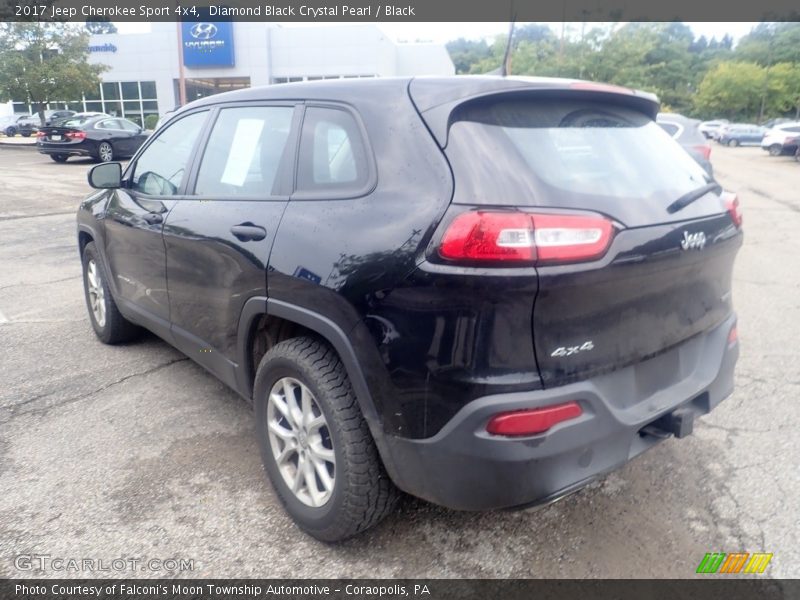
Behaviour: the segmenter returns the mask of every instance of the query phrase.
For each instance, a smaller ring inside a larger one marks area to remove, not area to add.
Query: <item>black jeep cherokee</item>
[[[694,418],[708,412],[731,393],[738,346],[731,297],[732,265],[742,239],[739,204],[655,123],[657,99],[645,93],[573,80],[460,77],[321,82],[242,90],[201,99],[180,110],[146,142],[123,172],[116,162],[95,166],[88,178],[97,191],[82,203],[76,220],[91,324],[103,343],[128,341],[141,325],[174,345],[254,404],[263,465],[281,501],[300,527],[321,540],[340,540],[370,527],[392,510],[400,489],[448,508],[475,510],[525,506],[555,500],[620,466],[668,436],[688,435]]]

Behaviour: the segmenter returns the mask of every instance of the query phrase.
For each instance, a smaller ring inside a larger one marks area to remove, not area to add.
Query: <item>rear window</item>
[[[602,210],[605,203],[622,199],[632,202],[647,200],[670,203],[683,194],[699,187],[709,181],[704,171],[661,127],[644,114],[623,106],[568,98],[484,102],[459,108],[452,116],[446,152],[453,166],[456,181],[454,202],[476,204],[557,206]]]

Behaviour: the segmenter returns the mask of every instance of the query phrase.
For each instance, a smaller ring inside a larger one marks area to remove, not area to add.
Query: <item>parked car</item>
[[[776,119],[771,119],[761,124],[761,125],[767,129],[775,128],[779,125],[792,122],[792,120],[787,118],[774,118]]]
[[[794,156],[795,160],[800,161],[800,136],[786,139],[783,145],[783,149],[782,154]]]
[[[699,127],[700,122],[676,113],[658,113],[657,118],[657,124],[682,146],[709,174],[713,176],[713,169],[710,161],[711,147],[704,135],[700,132]]]
[[[720,128],[717,141],[721,144],[733,147],[748,145],[759,145],[766,131],[764,128],[753,124],[730,124]]]
[[[45,125],[49,126],[54,124],[61,120],[72,117],[77,114],[75,111],[69,110],[49,110],[44,112],[45,121]]]
[[[761,147],[772,156],[778,156],[785,153],[790,154],[784,147],[786,140],[797,136],[800,131],[800,122],[789,122],[776,125],[771,129],[767,130],[761,142]],[[793,146],[790,153],[793,154]]]
[[[78,241],[89,320],[99,340],[111,344],[133,339],[143,326],[180,349],[254,405],[257,437],[265,470],[283,505],[300,527],[322,541],[340,540],[369,528],[391,512],[400,490],[447,507],[466,510],[502,509],[552,501],[577,490],[668,438],[690,435],[694,419],[709,412],[731,393],[739,348],[730,288],[734,259],[742,242],[741,215],[735,195],[726,192],[654,122],[659,106],[654,95],[618,87],[558,79],[483,77],[361,79],[300,83],[239,90],[197,100],[179,110],[151,136],[124,169],[119,163],[96,165],[88,175],[95,192],[77,210]]]
[[[37,144],[39,152],[48,155],[56,162],[66,162],[70,156],[88,156],[105,163],[116,158],[130,157],[137,151],[148,136],[143,129],[133,122],[118,117],[98,116],[85,117],[76,115],[74,117],[61,121],[57,125],[41,128],[37,134]]]
[[[112,116],[105,113],[99,112],[78,112],[67,117],[56,119],[50,124],[55,125],[60,125],[64,121],[68,119],[72,122],[82,122],[98,117],[110,117]]]
[[[24,114],[24,115],[15,114],[10,116],[4,117],[0,120],[0,130],[8,137],[13,137],[18,133],[24,137],[29,137],[36,132],[36,122],[31,115]]]
[[[719,129],[720,127],[729,123],[729,121],[725,119],[716,119],[718,120],[705,121],[699,124],[698,128],[700,132],[705,138],[709,139],[713,139],[714,135]]]

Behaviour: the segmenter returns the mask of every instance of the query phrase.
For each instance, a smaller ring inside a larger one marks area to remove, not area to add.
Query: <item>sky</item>
[[[473,39],[487,38],[492,39],[499,34],[507,34],[509,23],[493,22],[461,23],[395,23],[385,22],[376,24],[388,37],[396,41],[407,41],[424,40],[442,43],[462,37]],[[728,22],[687,22],[697,37],[704,35],[709,39],[713,37],[721,38],[727,33],[737,40],[749,32],[758,23]],[[149,23],[115,23],[120,33],[133,33],[149,31]],[[318,26],[328,26],[345,25],[354,23],[278,23],[285,27]],[[576,35],[580,32],[581,23],[564,23],[567,35],[571,32]],[[562,23],[547,23],[557,35],[561,34]],[[595,24],[587,23],[585,28],[589,29]]]

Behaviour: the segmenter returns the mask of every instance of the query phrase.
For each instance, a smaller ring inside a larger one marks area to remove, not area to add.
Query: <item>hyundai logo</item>
[[[190,33],[193,38],[200,40],[208,40],[215,37],[217,33],[217,26],[212,23],[196,23],[190,28]]]

